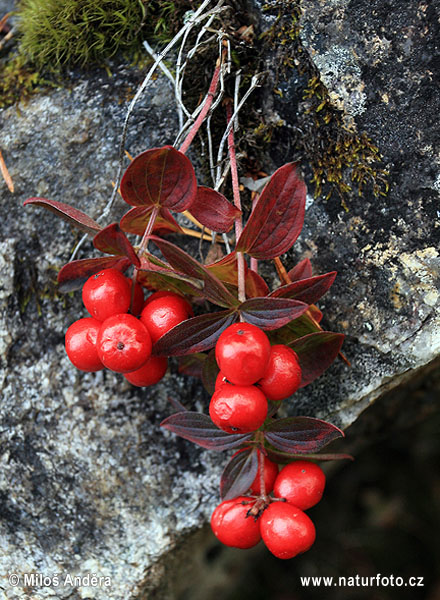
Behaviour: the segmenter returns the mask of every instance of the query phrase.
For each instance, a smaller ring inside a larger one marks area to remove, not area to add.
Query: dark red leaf
[[[43,198],[35,197],[27,199],[24,203],[24,206],[29,205],[35,205],[40,206],[54,213],[77,228],[89,234],[93,235],[102,229],[102,227],[90,217],[81,211],[65,203]]]
[[[329,443],[335,439],[345,435],[342,431],[333,425],[325,421],[319,419],[308,417],[290,417],[282,419],[277,419],[267,426],[264,433],[266,440],[277,449],[288,454],[297,454],[314,453],[320,450]]]
[[[287,464],[297,459],[318,460],[326,461],[335,460],[341,460],[345,459],[350,460],[354,460],[352,455],[340,453],[316,453],[294,454],[289,454],[270,448],[266,448],[268,458],[273,461],[279,464]]]
[[[232,457],[226,466],[221,476],[220,485],[220,495],[222,501],[229,500],[245,494],[252,484],[258,472],[258,455],[256,449],[245,449]]]
[[[114,223],[109,225],[94,236],[93,241],[93,245],[99,250],[105,253],[115,255],[126,256],[135,267],[141,267],[141,262],[130,242],[117,223]]]
[[[164,147],[147,150],[136,157],[128,167],[121,181],[121,195],[126,202],[134,206],[149,206],[154,205],[168,208],[180,213],[189,208],[195,198],[197,187],[195,172],[189,159],[183,154],[171,146]]]
[[[226,288],[221,281],[206,268],[188,254],[170,242],[156,236],[151,236],[150,240],[158,246],[164,256],[173,268],[180,272],[193,278],[199,279],[204,282],[203,291],[206,298],[215,304],[221,306],[228,308],[237,306],[239,302]]]
[[[313,273],[312,272],[312,266],[310,260],[307,258],[301,261],[293,268],[287,274],[289,278],[292,282],[312,277]]]
[[[169,265],[151,255],[145,256],[141,256],[141,266],[138,272],[138,282],[143,286],[149,289],[161,291],[171,291],[185,295],[190,295],[202,298],[205,297],[202,290],[203,284],[199,280],[191,278],[185,275],[172,270]]]
[[[214,274],[219,279],[223,282],[228,289],[232,289],[236,293],[238,286],[238,272],[237,257],[235,252],[232,252],[221,259],[213,263],[206,265],[206,268]],[[246,296],[250,298],[262,296],[266,296],[269,292],[269,288],[263,278],[257,273],[249,269],[245,263],[245,274]]]
[[[265,187],[239,239],[236,250],[247,253],[258,259],[271,259],[279,256],[288,250],[296,240],[301,231],[304,219],[306,192],[306,187],[303,181],[298,175],[294,163],[288,163],[276,171],[269,182]]]
[[[316,323],[320,323],[321,319],[322,321],[323,313],[314,305],[310,305],[309,307],[309,311],[310,315]]]
[[[208,416],[197,412],[185,411],[187,412],[177,413],[170,416],[161,423],[161,427],[165,428],[179,436],[207,449],[219,451],[230,449],[238,446],[247,441],[252,437],[253,433],[243,434],[229,434],[217,428]]]
[[[263,298],[253,298],[244,302],[239,306],[239,310],[244,320],[265,330],[272,330],[282,327],[291,321],[299,317],[308,309],[308,305],[296,300],[281,298],[272,298],[267,297]]]
[[[308,311],[306,312],[297,319],[289,323],[280,329],[269,333],[272,344],[284,344],[289,345],[294,341],[311,333],[320,332],[321,330],[320,326],[312,319],[309,313],[314,306],[310,306]]]
[[[76,260],[68,263],[58,272],[58,278],[59,290],[62,292],[68,292],[80,289],[86,280],[92,275],[104,269],[111,268],[116,268],[123,272],[131,265],[130,261],[125,257],[104,257]]]
[[[196,353],[185,356],[178,357],[178,372],[181,374],[195,377],[200,378],[202,377],[202,371],[207,358],[207,355],[203,353]]]
[[[248,298],[252,298],[266,296],[269,294],[269,288],[267,284],[263,278],[256,272],[251,269],[247,269],[245,277],[245,285],[246,295]]]
[[[203,225],[207,227],[213,231],[223,233],[228,231],[232,228],[234,221],[242,212],[233,205],[220,193],[208,187],[198,186],[195,199],[191,205],[190,210],[191,214]]]
[[[304,387],[313,381],[323,373],[333,362],[340,351],[344,338],[344,334],[322,331],[318,332],[312,333],[296,340],[288,345],[297,353],[302,372],[302,379],[300,387]]]
[[[201,315],[188,319],[179,324],[170,330],[160,338],[153,346],[153,355],[166,356],[180,356],[196,352],[202,352],[213,348],[222,331],[238,319],[237,313],[232,311],[220,311],[220,312]]]
[[[270,297],[279,297],[296,299],[308,304],[313,304],[316,302],[326,293],[333,283],[336,276],[336,271],[334,271],[326,274],[301,280],[282,286],[275,290],[270,295]]]
[[[211,395],[214,393],[216,380],[219,370],[215,357],[215,351],[211,350],[207,356],[206,360],[203,365],[202,374],[202,382],[207,392]]]
[[[154,206],[132,208],[124,215],[120,221],[120,226],[123,231],[142,236],[148,223],[153,207]],[[173,232],[182,233],[181,227],[173,217],[168,209],[161,209],[159,214],[156,219],[153,231],[158,234],[175,233]]]

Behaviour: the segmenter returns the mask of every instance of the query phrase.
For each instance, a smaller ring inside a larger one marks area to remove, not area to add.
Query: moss
[[[18,98],[27,99],[42,86],[48,83],[40,74],[36,69],[31,67],[23,56],[18,55],[5,62],[0,62],[0,108],[3,108],[14,103]]]

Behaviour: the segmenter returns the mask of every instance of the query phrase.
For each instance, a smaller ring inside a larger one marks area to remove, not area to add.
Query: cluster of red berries
[[[66,332],[65,341],[66,352],[72,363],[80,370],[92,372],[106,368],[123,374],[130,383],[137,386],[147,386],[158,382],[164,375],[167,369],[167,358],[155,356],[151,354],[153,344],[163,335],[176,325],[192,315],[192,307],[186,299],[172,292],[154,292],[145,301],[143,288],[136,282],[133,289],[133,282],[116,269],[110,268],[101,271],[91,276],[83,285],[82,296],[83,302],[91,317],[82,318],[73,323]]]
[[[211,520],[211,527],[217,538],[225,545],[238,548],[252,548],[262,539],[271,553],[282,559],[289,559],[308,550],[315,541],[316,534],[313,522],[304,511],[318,503],[322,496],[325,485],[325,475],[319,466],[309,461],[299,460],[286,465],[278,473],[278,465],[264,456],[264,484],[266,488],[264,497],[242,496],[222,502],[213,512]],[[261,495],[260,475],[258,474],[249,491],[257,496]],[[274,498],[267,496],[272,490]]]
[[[301,384],[301,370],[296,353],[289,347],[281,344],[272,346],[266,334],[257,326],[246,323],[237,323],[230,326],[220,335],[215,348],[215,355],[220,372],[216,380],[215,392],[212,397],[209,410],[212,421],[221,429],[229,433],[246,433],[255,431],[262,426],[267,416],[268,408],[267,399],[278,402],[292,395]]]

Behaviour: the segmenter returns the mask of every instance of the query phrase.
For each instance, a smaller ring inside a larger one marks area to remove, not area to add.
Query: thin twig
[[[14,191],[14,186],[13,181],[10,175],[5,162],[2,155],[1,150],[0,152],[0,171],[3,177],[10,192],[13,193]]]

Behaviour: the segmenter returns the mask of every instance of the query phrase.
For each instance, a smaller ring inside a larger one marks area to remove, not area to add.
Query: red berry
[[[273,489],[274,483],[278,475],[278,465],[263,455],[264,457],[264,471],[265,493],[270,494]],[[258,471],[256,476],[249,489],[255,495],[261,495],[260,476],[260,469],[262,453],[258,450]],[[234,456],[246,450],[246,448],[240,450],[233,455]]]
[[[79,369],[83,371],[92,372],[105,368],[98,355],[96,345],[98,333],[102,324],[94,318],[82,318],[73,323],[67,330],[65,337],[65,346],[67,354],[72,363]]]
[[[222,502],[214,511],[211,518],[211,526],[215,535],[221,542],[227,546],[245,549],[253,547],[259,542],[261,538],[259,522],[255,520],[253,516],[247,516],[248,511],[251,509],[253,504],[250,498],[244,496],[240,496],[234,499]],[[247,504],[242,504],[242,502],[247,502]]]
[[[215,352],[217,363],[224,376],[233,383],[240,385],[251,385],[263,377],[268,365],[271,349],[269,339],[263,331],[254,325],[246,323],[235,323],[223,331],[216,344]]]
[[[214,394],[211,399],[209,411],[212,420],[217,427],[229,433],[245,433],[257,430],[264,422],[266,418],[268,408],[266,399],[261,391],[254,386],[242,386],[225,383]]]
[[[153,343],[158,340],[161,336],[193,314],[191,306],[187,300],[177,294],[170,292],[163,293],[157,292],[149,297],[146,302],[141,314],[141,321],[147,328],[151,336]]]
[[[321,468],[316,464],[312,462],[304,460],[298,460],[283,467],[278,476],[275,482],[274,489],[274,496],[281,498],[285,498],[287,501],[301,509],[305,510],[315,505],[321,500],[325,484],[325,475]]]
[[[118,314],[110,317],[102,324],[98,334],[97,343],[97,348],[98,354],[103,364],[109,369],[117,372],[124,373],[137,370],[147,361],[151,354],[152,344],[150,336],[145,326],[137,319],[133,316],[128,314]]]
[[[260,518],[260,529],[262,538],[265,544],[272,554],[281,559],[288,559],[306,551],[311,547],[315,540],[316,534],[314,525],[310,518],[301,510],[295,506],[287,502],[272,502],[264,512]]]
[[[217,376],[215,383],[215,391],[217,391],[220,387],[226,383],[228,383],[223,373],[220,371]]]
[[[138,369],[129,373],[124,374],[124,377],[133,385],[141,387],[155,384],[162,379],[167,369],[168,361],[166,357],[150,356],[145,363]]]
[[[135,316],[139,316],[143,308],[144,304],[144,294],[142,286],[137,283],[135,285],[133,301],[131,312],[131,314]],[[130,300],[131,298],[131,292],[133,280],[130,278],[126,278],[129,284],[130,294]]]
[[[292,349],[285,345],[274,345],[271,349],[271,353],[267,369],[263,377],[258,382],[258,386],[260,387],[267,398],[273,401],[280,401],[292,395],[300,386],[302,375],[297,355]]]
[[[113,268],[105,269],[91,276],[85,283],[83,287],[82,294],[83,301],[86,308],[92,317],[102,322],[113,315],[127,312],[130,305],[130,287],[127,279],[121,272]]]

